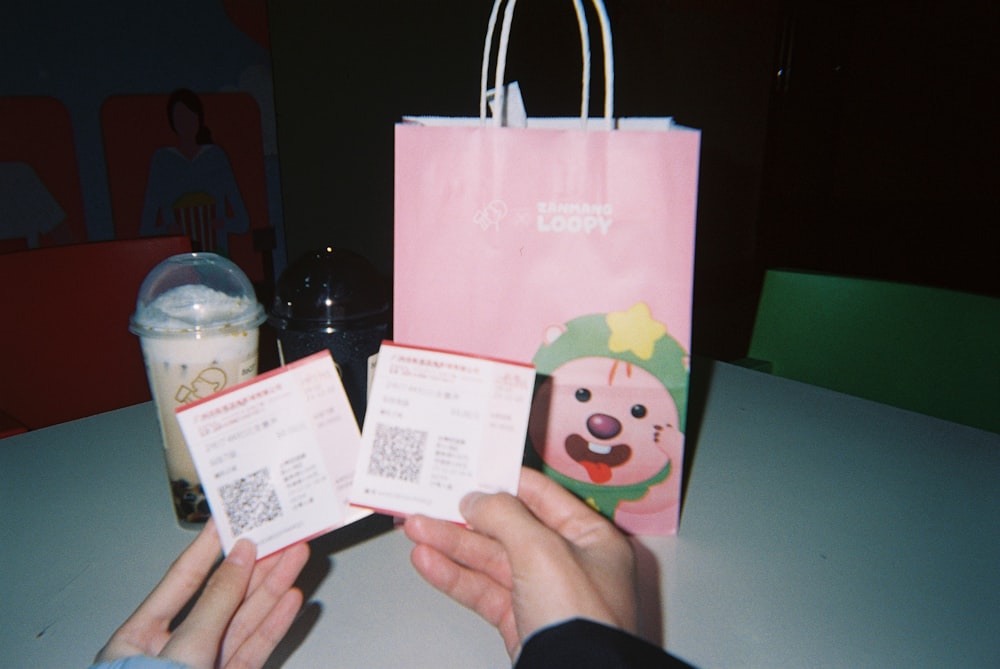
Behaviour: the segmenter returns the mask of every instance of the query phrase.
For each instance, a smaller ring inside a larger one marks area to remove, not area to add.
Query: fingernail
[[[238,566],[244,566],[253,562],[255,558],[256,548],[252,542],[246,539],[240,539],[233,547],[228,555],[227,560],[231,563]]]
[[[459,509],[463,516],[467,516],[468,512],[470,512],[472,508],[481,498],[485,497],[485,493],[473,491],[464,495],[460,501]]]

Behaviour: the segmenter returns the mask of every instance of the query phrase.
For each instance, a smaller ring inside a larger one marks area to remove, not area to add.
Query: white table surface
[[[1000,667],[1000,436],[732,366],[696,361],[689,435],[695,446],[679,536],[640,539],[646,635],[700,667]],[[154,409],[144,404],[0,441],[0,668],[84,668],[112,631],[131,612],[193,535],[173,522]],[[310,603],[272,665],[288,667],[509,667],[499,636],[486,623],[424,584],[408,564],[409,542],[399,531],[368,529],[352,537],[343,532],[318,540],[303,580]]]

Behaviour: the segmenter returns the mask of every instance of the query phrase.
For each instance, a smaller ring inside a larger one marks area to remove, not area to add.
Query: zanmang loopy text
[[[586,234],[597,233],[606,235],[613,222],[611,204],[599,204],[568,202],[537,202],[537,228],[539,232],[572,233],[582,233]]]

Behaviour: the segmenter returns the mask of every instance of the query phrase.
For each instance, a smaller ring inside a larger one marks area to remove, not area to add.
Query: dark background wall
[[[763,268],[785,266],[923,283],[1000,296],[997,111],[997,3],[966,0],[948,3],[703,0],[606,0],[615,35],[616,116],[670,116],[703,132],[696,265],[694,353],[728,359],[744,354]],[[329,243],[359,250],[388,275],[392,266],[392,127],[403,114],[476,115],[482,42],[491,3],[486,0],[436,0],[423,2],[268,2],[288,260]],[[512,36],[508,78],[520,81],[530,115],[572,115],[576,106],[579,67],[574,14],[569,0],[521,0]]]
[[[272,259],[277,269],[285,256],[278,160],[273,109],[273,85],[266,0],[175,0],[156,2],[105,0],[99,3],[81,3],[74,0],[4,0],[0,10],[0,162],[36,173],[36,187],[11,186],[10,170],[0,175],[0,232],[0,253],[41,246],[125,238],[139,233],[139,215],[133,208],[135,194],[144,192],[152,151],[175,140],[164,113],[167,97],[175,88],[188,88],[204,97],[205,122],[232,164],[253,231],[233,240],[232,248],[250,248],[256,231],[269,242],[268,229],[275,230],[275,254],[264,243],[249,252],[235,251],[234,258],[252,277],[267,276]],[[63,219],[45,202],[49,194],[65,215]]]

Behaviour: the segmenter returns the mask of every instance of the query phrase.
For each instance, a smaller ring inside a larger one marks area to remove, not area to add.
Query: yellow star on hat
[[[665,325],[653,319],[649,308],[645,303],[639,302],[626,311],[614,312],[607,314],[606,321],[611,331],[608,346],[611,353],[619,353],[630,351],[642,360],[649,360],[653,355],[654,349],[657,341],[666,334],[667,329]]]

